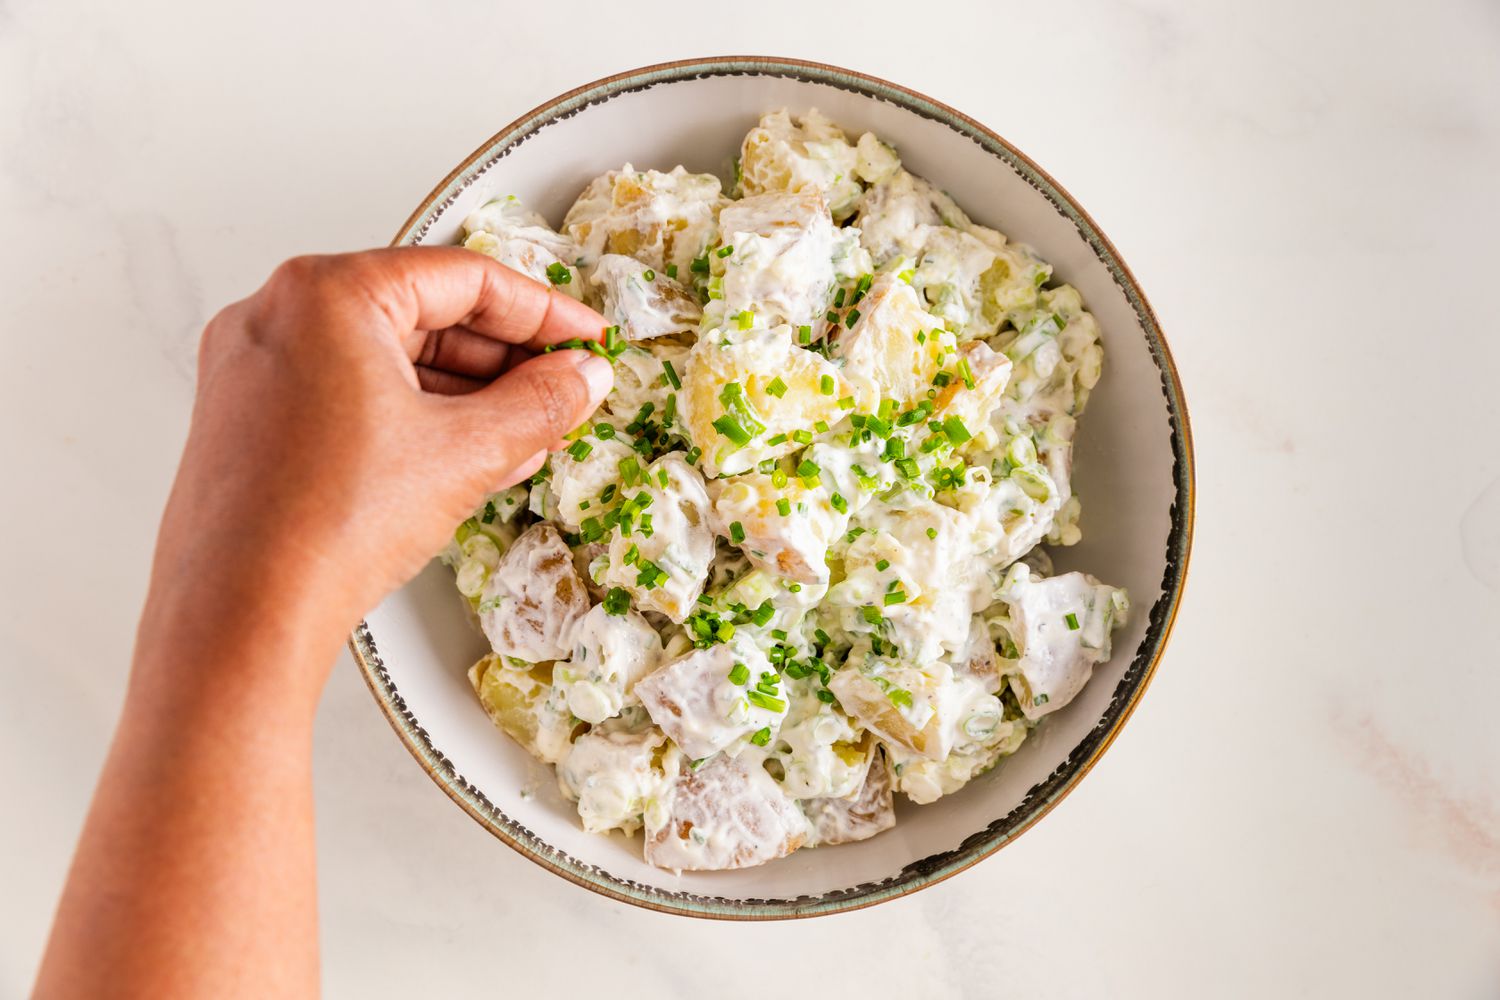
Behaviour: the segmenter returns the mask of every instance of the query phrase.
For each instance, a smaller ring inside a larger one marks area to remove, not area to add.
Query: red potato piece
[[[573,633],[579,620],[588,612],[590,605],[587,587],[573,565],[572,554],[554,527],[546,523],[533,526],[520,536],[503,557],[486,584],[478,607],[481,626],[496,653],[534,663],[567,658],[571,654]]]
[[[685,769],[674,782],[664,825],[646,830],[645,860],[652,865],[674,871],[728,870],[755,866],[790,854],[807,840],[807,821],[796,805],[755,760],[718,755],[703,763],[697,770]]]
[[[872,759],[863,784],[854,795],[844,798],[823,798],[804,800],[801,805],[812,829],[810,846],[827,846],[867,839],[895,826],[894,803],[889,766],[882,752],[877,752]]]

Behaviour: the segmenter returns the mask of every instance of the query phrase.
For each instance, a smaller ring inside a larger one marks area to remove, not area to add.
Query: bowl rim
[[[904,896],[950,878],[989,857],[1034,826],[1080,783],[1118,736],[1150,684],[1167,645],[1180,606],[1191,554],[1195,508],[1195,464],[1189,416],[1178,372],[1153,309],[1115,247],[1089,215],[1046,171],[991,129],[951,107],[911,89],[874,76],[820,62],[769,56],[711,56],[653,64],[603,77],[536,106],[495,133],[430,191],[397,232],[390,245],[414,244],[470,183],[537,131],[611,98],[661,85],[717,76],[774,76],[831,86],[895,105],[954,130],[1012,167],[1074,225],[1125,295],[1146,336],[1168,410],[1175,487],[1161,596],[1152,606],[1142,644],[1121,678],[1101,720],[1047,777],[1033,786],[1013,809],[954,848],[914,862],[887,879],[797,898],[747,899],[668,891],[617,876],[561,852],[510,818],[459,773],[407,707],[386,670],[365,620],[350,634],[349,649],[384,716],[403,743],[433,781],[471,817],[519,854],[573,883],[610,898],[659,912],[722,920],[768,920],[801,918],[855,910]]]

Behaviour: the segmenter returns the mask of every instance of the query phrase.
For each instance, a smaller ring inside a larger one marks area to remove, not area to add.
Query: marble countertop
[[[189,4],[0,0],[0,286],[6,359],[0,370],[5,555],[0,561],[0,775],[9,819],[0,828],[0,996],[26,991],[119,703],[154,532],[188,420],[196,336],[207,317],[293,253],[382,245],[436,179],[513,115],[579,83],[640,64],[731,49],[821,59],[898,80],[961,108],[1004,134],[1064,183],[1116,242],[1155,304],[1180,364],[1198,444],[1198,521],[1191,579],[1170,650],[1135,718],[1086,782],[1032,832],[978,868],[915,896],[846,916],[780,925],[718,925],[639,911],[568,886],[510,852],[451,805],[399,746],[349,662],[337,669],[318,724],[317,755],[325,975],[330,996],[549,995],[573,983],[583,960],[623,996],[750,997],[763,978],[729,973],[750,954],[784,980],[834,972],[848,997],[1494,997],[1500,989],[1500,598],[1500,325],[1480,294],[1495,289],[1500,210],[1500,7],[1486,0],[1440,0],[1418,15],[1405,3],[1080,1],[1026,5],[952,1],[923,23],[918,5],[766,3],[729,35],[709,21],[589,5],[366,2]]]

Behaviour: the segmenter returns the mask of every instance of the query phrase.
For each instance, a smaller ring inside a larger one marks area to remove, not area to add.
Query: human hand
[[[585,350],[538,354],[544,346],[573,338],[599,340],[605,323],[593,310],[481,255],[457,248],[407,248],[288,260],[254,295],[225,309],[209,323],[202,340],[193,424],[161,529],[146,626],[153,624],[153,610],[179,618],[186,607],[238,610],[342,636],[377,600],[420,570],[486,495],[534,474],[551,450],[596,408],[613,383],[610,363]]]

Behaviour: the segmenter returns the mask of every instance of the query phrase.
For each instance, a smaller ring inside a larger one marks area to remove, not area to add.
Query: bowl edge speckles
[[[1139,321],[1160,376],[1170,424],[1174,490],[1161,595],[1150,609],[1145,637],[1098,723],[1047,778],[1032,786],[1017,806],[951,850],[924,857],[884,880],[850,886],[815,896],[769,899],[726,898],[648,886],[616,875],[559,851],[506,814],[460,774],[408,708],[385,667],[369,628],[362,622],[350,637],[350,649],[383,713],[407,748],[449,797],[498,838],[528,858],[572,882],[618,900],[664,912],[719,919],[785,919],[848,911],[899,897],[946,879],[984,859],[1031,827],[1082,779],[1118,735],[1145,691],[1165,649],[1185,585],[1192,542],[1194,486],[1193,449],[1187,409],[1175,365],[1151,307],[1119,255],[1094,222],[1046,172],[992,131],[944,104],[888,81],[824,64],[771,57],[731,56],[675,61],[625,72],[582,86],[529,112],[502,129],[433,189],[397,233],[392,245],[415,244],[470,183],[541,130],[619,95],[712,75],[786,77],[839,88],[892,104],[951,129],[1009,165],[1073,225],[1119,287]]]

